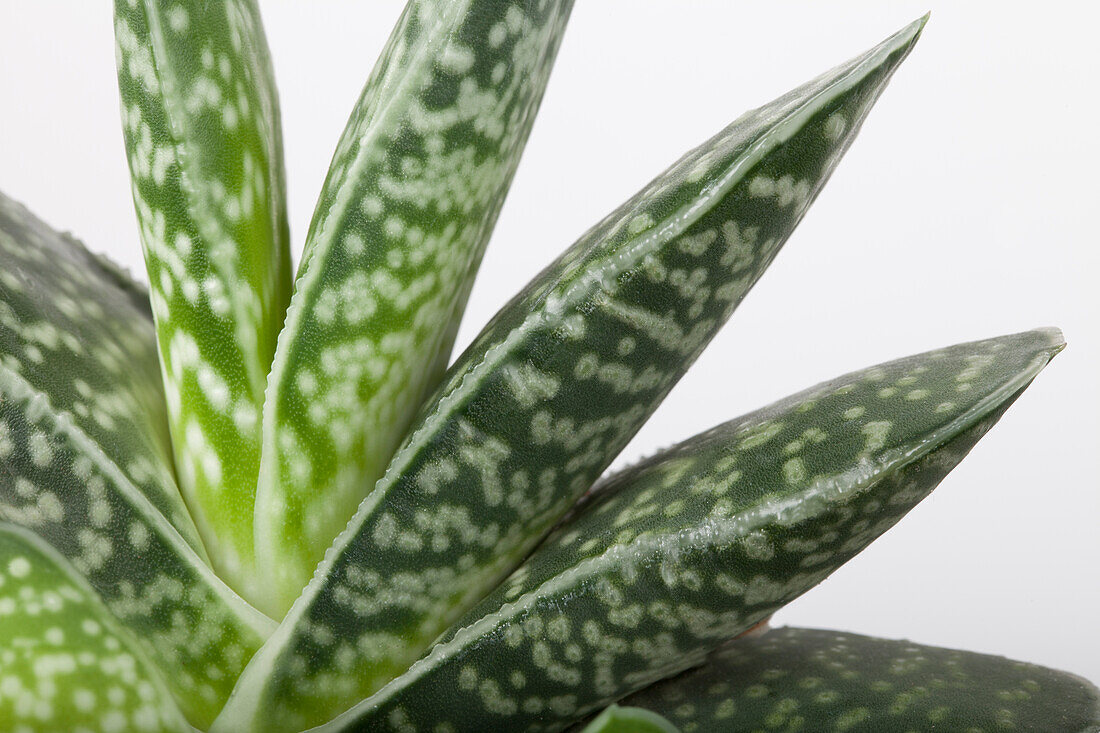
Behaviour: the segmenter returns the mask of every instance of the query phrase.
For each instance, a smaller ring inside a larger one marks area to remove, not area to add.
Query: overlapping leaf
[[[56,233],[19,204],[0,193],[0,357],[0,391],[13,400],[12,390],[40,396],[32,402],[65,415],[125,476],[126,480],[175,528],[197,553],[204,553],[202,543],[180,495],[171,468],[171,450],[147,293],[111,264],[92,255],[70,237]],[[62,510],[55,498],[43,494],[14,501],[3,498],[0,512],[17,523],[34,528]],[[0,423],[0,460],[8,461],[11,451],[11,427]],[[43,437],[33,438],[42,462],[49,458]],[[13,485],[5,480],[3,490],[13,492]],[[27,498],[38,503],[26,505]]]
[[[685,733],[731,733],[763,730],[850,731],[1042,731],[1046,733],[1082,733],[1100,730],[1100,695],[1095,687],[1084,680],[1062,672],[998,657],[824,630],[783,628],[731,642],[716,652],[701,667],[655,685],[622,701],[624,705],[637,706],[666,716]]]
[[[478,266],[535,117],[573,0],[413,0],[406,8],[353,113],[336,152],[310,230],[284,334],[280,336],[264,417],[264,444],[256,519],[258,548],[274,593],[268,607],[283,613],[302,590],[325,551],[381,474],[428,390],[436,386]]]
[[[1034,331],[918,355],[839,378],[711,430],[610,479],[515,572],[404,674],[325,728],[332,731],[428,730],[441,725],[453,731],[558,729],[637,690],[699,663],[718,644],[743,632],[813,586],[893,525],[956,465],[1062,346],[1058,331]]]
[[[290,267],[277,99],[258,11],[253,0],[154,2],[150,0],[117,0],[115,23],[122,116],[135,203],[150,282],[172,434],[180,483],[220,576],[251,598],[262,585],[254,568],[252,519],[261,448],[261,412],[267,376],[289,297]]]
[[[381,480],[362,505],[272,639],[249,666],[223,718],[227,726],[261,728],[319,723],[403,671],[451,621],[493,588],[595,480],[672,387],[770,263],[837,162],[894,69],[909,52],[923,22],[916,23],[859,58],[743,118],[691,153],[588,233],[494,318],[449,374],[439,393],[429,402]]]
[[[92,256],[75,240],[55,233],[20,206],[0,196],[0,384],[0,518],[35,531],[79,571],[164,672],[172,692],[193,722],[207,724],[228,694],[236,675],[274,625],[233,594],[209,568],[172,476],[167,429],[152,323],[145,295],[122,273]]]
[[[41,539],[22,528],[0,521],[0,667],[3,671],[0,693],[0,724],[7,730],[29,733],[68,730],[191,731],[155,668],[74,570]]]

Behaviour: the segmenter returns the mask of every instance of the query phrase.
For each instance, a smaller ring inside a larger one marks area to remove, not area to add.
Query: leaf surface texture
[[[13,731],[34,732],[97,730],[191,731],[156,670],[77,573],[41,539],[22,528],[0,521],[0,645],[3,667],[3,689],[0,695],[0,722]]]
[[[0,196],[0,391],[0,518],[34,532],[70,562],[162,671],[180,706],[196,724],[208,724],[227,697],[237,675],[274,625],[230,590],[211,570],[174,481],[153,327],[145,293],[116,268],[88,253],[75,239],[55,233],[20,205]]]
[[[439,391],[427,402],[381,480],[365,500],[271,640],[249,666],[223,719],[235,726],[300,726],[322,722],[404,671],[448,625],[495,586],[520,561],[599,476],[683,374],[771,262],[824,183],[892,73],[909,52],[922,25],[919,21],[864,55],[740,119],[690,153],[582,237],[496,315],[448,373]]]
[[[698,668],[655,685],[622,701],[666,716],[685,733],[727,733],[792,729],[870,733],[874,731],[1043,731],[1049,733],[1083,733],[1100,729],[1100,696],[1094,685],[1067,673],[1000,657],[826,630],[781,628],[728,643]]]
[[[708,431],[609,479],[509,577],[404,674],[328,726],[329,731],[389,731],[449,724],[455,732],[500,729],[556,730],[633,692],[697,664],[719,644],[746,631],[825,578],[897,522],[956,465],[1063,345],[1057,331],[1035,331],[926,353],[849,374]]]
[[[181,487],[220,575],[249,598],[256,598],[264,587],[255,569],[253,515],[261,446],[261,413],[267,376],[290,294],[290,266],[278,102],[258,9],[252,0],[157,2],[150,0],[116,0],[115,25],[122,118],[134,200],[149,279],[172,438]]]
[[[475,274],[536,116],[573,0],[415,0],[407,6],[353,112],[336,151],[309,232],[285,331],[281,334],[264,411],[264,445],[256,520],[257,545],[276,596],[268,604],[282,613],[301,592],[328,547],[382,473],[426,393],[437,385]]]

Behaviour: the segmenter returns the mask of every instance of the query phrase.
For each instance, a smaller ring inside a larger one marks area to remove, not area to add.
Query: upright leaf
[[[261,411],[268,372],[289,297],[290,267],[277,99],[259,13],[253,0],[154,2],[150,0],[117,0],[115,24],[122,116],[134,198],[149,277],[176,462],[181,485],[219,574],[251,598],[261,585],[254,567],[252,518],[260,455]]]
[[[0,723],[4,729],[28,733],[78,730],[191,731],[154,666],[71,567],[39,538],[25,530],[0,521],[0,656],[3,672],[0,695]]]
[[[1043,731],[1047,733],[1083,733],[1100,730],[1100,694],[1093,685],[1070,674],[1004,658],[825,630],[780,628],[761,635],[733,641],[710,656],[704,665],[628,697],[623,703],[665,715],[685,733],[729,733],[764,730],[847,731],[857,732],[888,731]]]
[[[226,697],[239,671],[274,625],[234,595],[210,570],[173,479],[153,327],[146,296],[119,271],[94,257],[73,239],[53,232],[23,208],[0,195],[0,433],[0,518],[30,529],[50,544],[81,573],[162,670],[181,707],[196,724],[207,724]]]
[[[436,386],[476,271],[536,115],[573,0],[412,0],[395,28],[339,142],[310,230],[284,334],[280,338],[264,413],[263,461],[256,513],[256,536],[266,578],[274,582],[269,608],[283,612],[298,595],[328,547],[381,474],[428,390]]]
[[[588,233],[496,316],[455,366],[372,493],[365,500],[276,634],[249,666],[223,719],[239,727],[291,726],[322,721],[405,670],[447,625],[480,599],[517,564],[594,481],[672,387],[770,263],[833,168],[894,69],[908,53],[921,27],[918,22],[863,56],[737,122],[691,153]]]
[[[819,582],[894,524],[941,481],[1062,346],[1057,331],[1035,331],[914,356],[841,377],[702,434],[610,479],[519,568],[405,673],[326,728],[333,731],[453,730],[556,730],[647,685],[698,664],[718,644],[740,634]]]

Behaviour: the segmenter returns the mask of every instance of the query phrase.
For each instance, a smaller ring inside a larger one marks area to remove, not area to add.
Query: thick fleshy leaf
[[[261,584],[254,569],[252,517],[260,457],[261,412],[267,376],[290,293],[290,266],[277,98],[258,10],[253,0],[154,2],[150,0],[116,0],[115,21],[122,117],[134,199],[149,277],[179,481],[219,575],[250,598]]]
[[[174,526],[195,551],[205,556],[202,543],[181,497],[172,470],[171,449],[147,292],[111,263],[92,254],[70,236],[55,232],[21,205],[0,193],[0,381],[20,384],[22,390],[41,395],[40,402],[49,409],[63,414],[124,474],[126,479]],[[32,529],[44,517],[52,515],[53,501],[43,497],[34,508],[0,498],[0,514]],[[7,462],[10,429],[0,424],[0,460]],[[5,493],[14,490],[8,481],[4,483]]]
[[[446,627],[483,596],[517,564],[598,477],[677,381],[770,263],[834,167],[892,73],[912,47],[923,22],[917,22],[864,55],[738,121],[689,154],[589,232],[495,317],[451,370],[437,397],[428,403],[382,479],[361,506],[271,640],[249,666],[224,717],[235,726],[295,725],[321,721],[401,674]]]
[[[0,521],[0,724],[5,730],[43,733],[57,731],[191,731],[155,668],[82,579],[49,545],[28,531]]]
[[[300,593],[328,547],[382,473],[427,392],[438,384],[475,274],[535,118],[573,0],[411,0],[405,10],[352,115],[338,147],[310,229],[285,332],[280,337],[264,414],[264,445],[256,514],[258,551],[274,594],[268,606],[282,614]]]
[[[0,198],[0,395],[0,518],[30,529],[54,547],[81,573],[162,670],[181,707],[195,723],[208,723],[227,696],[235,677],[275,624],[243,602],[215,576],[205,560],[172,477],[153,326],[144,294],[116,269],[93,257],[74,239],[55,233],[11,200]]]
[[[510,729],[533,731],[556,730],[632,692],[699,663],[716,645],[747,630],[823,579],[893,525],[952,469],[1062,346],[1058,331],[1037,331],[929,352],[842,377],[715,428],[611,478],[519,568],[405,673],[335,722],[331,730],[383,731],[448,725],[453,732]]]
[[[583,733],[678,733],[676,726],[661,716],[643,708],[623,707],[612,705],[606,709],[583,729]]]
[[[685,733],[726,733],[779,730],[874,732],[878,731],[966,731],[976,733],[1003,731],[1042,731],[1046,733],[1082,733],[1100,730],[1100,692],[1087,681],[1066,673],[1005,658],[826,630],[782,628],[731,642],[712,655],[703,666],[657,684],[626,699],[622,704],[642,707],[668,717]]]

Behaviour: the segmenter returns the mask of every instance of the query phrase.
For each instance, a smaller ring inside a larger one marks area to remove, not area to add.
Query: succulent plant
[[[572,0],[411,0],[364,89],[333,157],[295,276],[291,273],[277,91],[256,3],[116,0],[115,25],[122,118],[149,286],[0,195],[0,727],[5,730],[420,731],[549,730],[1098,730],[1098,690],[1072,675],[993,657],[818,630],[767,629],[767,619],[876,539],[938,485],[1064,345],[1059,331],[1044,329],[952,346],[848,374],[731,421],[607,477],[605,471],[762,275],[832,172],[926,21],[922,18],[862,55],[742,117],[686,155],[586,233],[507,304],[448,369],[459,319],[546,86]]]

